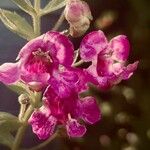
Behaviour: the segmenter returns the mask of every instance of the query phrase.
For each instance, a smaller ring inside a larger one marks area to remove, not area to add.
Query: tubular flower
[[[95,31],[90,33],[84,37],[81,43],[80,50],[80,54],[82,59],[87,62],[92,60],[92,64],[88,69],[87,67],[87,72],[90,73],[97,82],[100,88],[105,89],[107,89],[118,83],[122,80],[126,80],[130,78],[135,70],[136,70],[138,63],[138,61],[134,62],[133,64],[125,65],[128,58],[130,47],[129,41],[125,35],[121,35],[117,36],[114,38],[108,43],[108,42],[103,32],[99,30],[100,31]]]
[[[56,126],[63,125],[64,125],[67,131],[68,136],[73,137],[81,137],[86,133],[86,129],[85,125],[81,124],[80,121],[81,119],[90,124],[93,124],[100,120],[100,112],[95,99],[92,97],[84,97],[86,98],[79,99],[77,93],[73,92],[67,97],[60,97],[59,93],[56,92],[52,86],[48,86],[46,90],[43,98],[44,106],[34,112],[29,120],[29,122],[32,126],[33,132],[41,139],[46,139],[52,135],[54,133]]]
[[[6,84],[11,84],[17,81],[22,81],[28,84],[32,88],[35,90],[40,90],[47,85],[51,75],[53,72],[53,70],[58,69],[58,65],[62,65],[66,67],[71,66],[71,65],[73,61],[73,46],[72,44],[66,36],[57,32],[47,32],[47,33],[42,35],[42,36],[36,38],[27,43],[21,50],[17,58],[18,62],[14,63],[7,63],[0,66],[0,81]]]
[[[69,68],[64,67],[60,67],[62,68],[53,72],[53,76],[50,78],[49,82],[51,86],[56,93],[58,93],[59,97],[69,97],[67,96],[71,95],[72,91],[77,92],[75,93],[80,93],[86,91],[88,88],[88,83],[89,83],[93,81],[94,82],[91,77],[88,73],[78,68],[74,68],[68,67]]]
[[[70,34],[75,37],[82,36],[88,29],[90,25],[90,22],[93,18],[91,14],[90,8],[89,7],[87,3],[83,1],[79,0],[68,0],[68,2],[65,9],[65,17],[68,22],[69,22],[70,26]]]

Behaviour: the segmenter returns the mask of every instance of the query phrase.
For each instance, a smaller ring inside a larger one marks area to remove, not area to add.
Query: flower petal
[[[128,40],[126,36],[124,35],[121,35],[117,36],[110,41],[108,48],[109,49],[112,51],[112,59],[113,59],[120,62],[122,61],[126,61],[129,55],[130,45]]]
[[[86,97],[80,100],[80,107],[82,114],[81,112],[82,116],[81,114],[82,119],[90,124],[93,124],[100,120],[101,116],[100,110],[97,103],[96,104],[96,100],[92,97]]]
[[[22,58],[23,59],[29,56],[30,56],[31,53],[36,50],[43,47],[44,46],[44,42],[43,41],[44,35],[41,35],[41,36],[34,39],[28,42],[20,51],[16,59],[17,59],[17,60]]]
[[[112,87],[112,84],[110,82],[111,79],[115,77],[113,76],[99,76],[97,72],[96,66],[93,64],[88,68],[87,69],[86,71],[91,75],[91,83],[95,84],[97,86],[102,90],[106,90]]]
[[[32,73],[32,76],[31,73],[27,72],[23,72],[21,75],[21,79],[27,83],[33,90],[38,91],[39,91],[45,87],[48,83],[49,77],[50,79],[50,74],[48,73],[41,73],[35,74],[37,73]]]
[[[68,68],[61,73],[61,77],[63,81],[69,88],[73,89],[77,92],[81,92],[87,90],[88,87],[87,84],[89,81],[90,83],[89,74],[82,70],[78,68]]]
[[[118,62],[114,62],[114,61],[111,57],[105,56],[103,56],[99,55],[97,63],[97,72],[99,76],[104,77],[115,75],[117,75],[121,73],[122,71],[123,66],[124,68],[124,63],[122,62],[123,63]]]
[[[51,116],[47,116],[47,113],[40,111],[35,111],[32,115],[29,120],[29,122],[32,126],[32,129],[35,134],[40,138],[38,139],[46,139],[50,137],[54,132],[57,121],[55,117]]]
[[[0,81],[4,83],[5,84],[11,84],[15,82],[19,79],[20,73],[19,72],[18,63],[6,63],[0,66]]]
[[[139,61],[134,62],[133,64],[129,64],[128,66],[123,68],[123,72],[121,73],[122,79],[126,80],[130,78],[133,74],[134,71],[136,70],[139,63]]]
[[[73,119],[70,119],[67,121],[66,128],[68,136],[73,137],[82,137],[86,132],[86,127],[85,126],[78,123],[77,120]]]
[[[59,72],[57,71],[56,70],[53,74],[53,77],[50,78],[49,83],[56,93],[58,93],[59,97],[63,98],[66,97],[70,96],[72,93],[73,92],[80,92],[86,89],[87,89],[88,76],[85,74],[83,70],[75,68],[63,68],[65,67],[61,68]]]
[[[70,66],[73,62],[74,49],[73,45],[69,39],[64,35],[58,32],[48,32],[45,34],[44,41],[47,45],[47,49],[50,51],[50,55],[51,55],[53,59],[57,59],[59,62],[61,64],[65,66]]]
[[[26,60],[27,62],[27,58],[32,52],[37,50],[40,49],[43,51],[49,51],[52,58],[54,62],[58,62],[66,66],[70,66],[72,64],[73,60],[73,49],[74,51],[73,45],[68,38],[64,35],[58,32],[48,32],[28,42],[21,50],[17,58],[18,59],[20,59],[21,58]]]
[[[90,33],[84,37],[81,43],[80,48],[80,52],[81,58],[85,61],[90,61],[94,60],[101,51],[105,50],[105,47],[106,49],[108,43],[106,38],[103,32],[99,30],[100,31],[95,31]]]
[[[60,98],[64,98],[70,96],[71,92],[71,88],[68,87],[70,86],[67,86],[64,82],[59,79],[58,79],[51,77],[50,81],[49,81],[51,88],[55,91],[53,92],[57,93]]]
[[[96,65],[97,69],[97,71],[98,75],[102,77],[106,76],[114,74],[113,73],[113,61],[109,56],[108,58],[105,56],[103,56],[99,55],[97,63],[97,67]]]

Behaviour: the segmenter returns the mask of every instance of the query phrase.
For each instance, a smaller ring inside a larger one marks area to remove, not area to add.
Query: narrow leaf
[[[66,0],[51,0],[45,7],[42,11],[43,16],[44,15],[57,10],[65,6],[66,4]]]
[[[14,32],[24,38],[29,40],[34,38],[35,37],[33,29],[29,23],[22,17],[15,12],[13,12],[6,10],[0,9],[0,18],[3,23],[4,23],[7,28],[13,32]]]
[[[16,116],[13,115],[5,112],[0,112],[0,143],[7,146],[11,148],[12,144],[13,144],[14,138],[11,133],[12,132],[18,129],[21,125],[21,124]]]
[[[21,124],[16,116],[13,115],[5,112],[0,112],[0,133],[1,131],[5,131],[9,132],[14,131],[19,128]]]
[[[8,132],[0,131],[0,144],[6,145],[7,146],[11,148],[13,144],[14,138],[15,137],[11,136],[13,135]]]
[[[13,2],[20,8],[26,12],[30,14],[36,13],[35,12],[35,11],[31,4],[32,3],[28,3],[30,2],[26,0],[27,1],[23,0],[10,0]]]

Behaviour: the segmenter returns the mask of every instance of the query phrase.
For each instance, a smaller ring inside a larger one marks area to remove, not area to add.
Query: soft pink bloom
[[[69,22],[70,26],[70,34],[75,37],[78,36],[80,36],[84,34],[88,29],[90,25],[90,22],[93,18],[91,14],[91,13],[90,9],[88,5],[85,1],[79,0],[68,0],[65,10],[65,17],[68,22]]]
[[[51,84],[47,89],[44,94],[43,100],[44,104],[41,108],[33,113],[29,121],[29,122],[32,126],[33,132],[41,139],[46,139],[51,136],[54,132],[56,126],[63,125],[66,127],[67,132],[68,136],[73,137],[81,137],[85,134],[86,130],[86,129],[85,125],[80,123],[81,119],[90,124],[93,124],[97,122],[100,118],[101,117],[98,105],[96,104],[96,100],[92,97],[79,98],[77,93],[73,91],[69,95],[64,97],[55,91]],[[61,85],[57,87],[61,89]]]
[[[95,31],[90,33],[84,37],[81,43],[80,49],[80,53],[81,57],[84,61],[92,61],[92,65],[88,68],[87,67],[87,72],[90,73],[97,82],[102,89],[106,89],[111,87],[116,84],[117,84],[122,80],[126,80],[130,78],[135,70],[136,70],[138,63],[138,61],[132,64],[126,65],[128,66],[125,65],[128,58],[130,47],[129,41],[125,35],[120,35],[114,38],[108,43],[107,39],[102,31],[98,30],[100,31]]]
[[[71,65],[73,61],[73,46],[72,44],[66,36],[58,32],[47,32],[47,33],[42,35],[42,36],[36,38],[27,43],[21,50],[17,58],[18,62],[14,63],[7,63],[0,66],[0,81],[6,84],[11,84],[17,81],[22,81],[28,84],[32,88],[35,90],[39,90],[47,85],[50,78],[52,74],[55,69],[58,69],[59,65],[65,66],[66,67],[71,66]]]

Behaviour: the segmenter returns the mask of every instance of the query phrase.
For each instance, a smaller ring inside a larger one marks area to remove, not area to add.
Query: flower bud
[[[22,104],[28,104],[29,102],[29,98],[27,94],[21,94],[18,98],[19,103]]]
[[[68,0],[68,2],[65,9],[65,17],[68,22],[69,22],[70,26],[70,35],[74,37],[78,37],[83,35],[88,29],[90,25],[90,22],[93,18],[91,14],[90,8],[89,7],[87,3],[83,1],[79,0]]]

